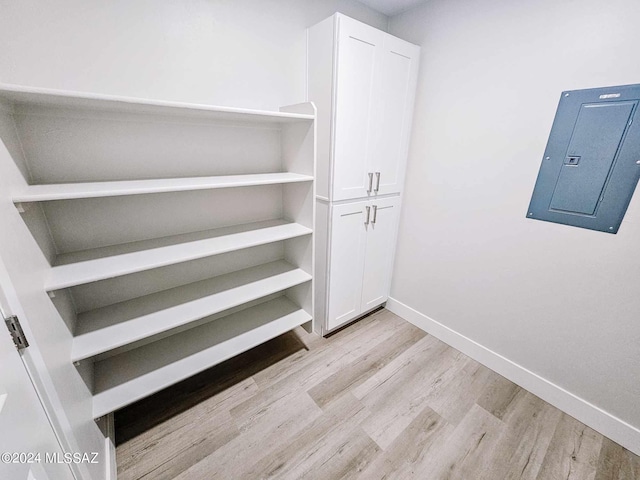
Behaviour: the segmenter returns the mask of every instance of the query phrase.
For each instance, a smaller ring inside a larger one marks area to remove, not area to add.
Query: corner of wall
[[[535,373],[429,317],[425,314],[395,299],[390,297],[385,308],[435,337],[504,377],[614,441],[636,454],[640,456],[640,429],[631,425]]]

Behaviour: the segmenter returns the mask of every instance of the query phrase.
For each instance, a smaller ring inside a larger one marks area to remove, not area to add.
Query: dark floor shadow
[[[237,384],[289,356],[307,347],[295,331],[291,331],[284,334],[170,387],[115,412],[115,443],[119,445],[134,438],[144,432],[189,409],[215,395]]]

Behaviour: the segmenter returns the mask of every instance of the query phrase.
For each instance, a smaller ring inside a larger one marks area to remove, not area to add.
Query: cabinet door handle
[[[370,206],[366,206],[366,214],[365,225],[368,225],[370,221]]]
[[[375,172],[376,176],[376,186],[374,190],[376,192],[380,191],[379,190],[380,184],[380,179],[381,175],[380,172]]]
[[[369,193],[371,193],[373,184],[373,173],[371,172],[368,173],[369,179],[369,185],[367,191]]]
[[[377,205],[374,205],[373,208],[373,218],[371,222],[373,224],[377,223],[376,222],[377,216],[377,209],[378,209]]]

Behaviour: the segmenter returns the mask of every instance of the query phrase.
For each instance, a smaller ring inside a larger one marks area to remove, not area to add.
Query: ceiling
[[[420,4],[426,3],[426,0],[358,0],[362,3],[388,16],[393,16],[408,10]]]

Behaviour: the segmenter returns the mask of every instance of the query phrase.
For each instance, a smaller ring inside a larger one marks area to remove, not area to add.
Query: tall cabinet
[[[315,306],[316,331],[326,334],[384,303],[388,296],[401,195],[403,186],[416,85],[420,50],[417,46],[338,13],[308,29],[308,96],[317,106],[317,231]]]

